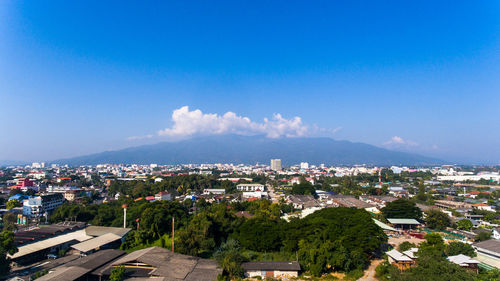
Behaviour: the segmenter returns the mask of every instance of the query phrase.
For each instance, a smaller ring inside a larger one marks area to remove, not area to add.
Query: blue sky
[[[500,1],[372,1],[202,1],[198,2],[172,1],[0,1],[0,159],[33,161],[49,160],[203,134],[226,133],[265,134],[270,137],[303,136],[326,136],[434,156],[453,161],[500,163]],[[183,111],[176,121],[172,113]]]

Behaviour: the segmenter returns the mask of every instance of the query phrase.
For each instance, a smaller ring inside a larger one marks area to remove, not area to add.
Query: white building
[[[160,192],[155,195],[155,201],[160,201],[164,200],[169,201],[171,200],[171,196],[168,192],[164,191]]]
[[[255,191],[253,192],[243,192],[242,194],[242,198],[246,199],[251,198],[268,198],[268,194],[267,192]]]
[[[282,169],[281,163],[281,159],[271,159],[271,169],[275,171],[281,171]]]
[[[264,191],[265,189],[264,185],[260,184],[246,183],[244,184],[238,184],[237,186],[237,190],[240,191]]]
[[[215,195],[221,195],[225,194],[225,189],[204,189],[203,192],[204,195],[214,194]]]
[[[309,169],[309,163],[305,162],[301,162],[300,165],[300,169]]]
[[[37,216],[41,216],[55,209],[64,203],[64,198],[62,193],[58,193],[43,195],[31,198],[24,200],[23,205],[23,214],[30,217]]]

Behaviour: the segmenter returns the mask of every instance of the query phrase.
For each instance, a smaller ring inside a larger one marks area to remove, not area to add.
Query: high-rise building
[[[301,162],[300,164],[300,168],[303,169],[309,169],[309,164],[306,162]]]
[[[281,163],[281,159],[271,159],[271,169],[275,171],[281,171],[282,169]]]

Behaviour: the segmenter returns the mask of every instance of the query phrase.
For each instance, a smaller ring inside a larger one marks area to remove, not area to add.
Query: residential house
[[[413,266],[416,262],[411,258],[404,254],[394,249],[393,250],[386,252],[388,259],[389,263],[395,266],[401,270],[406,270]]]
[[[495,209],[491,206],[488,205],[484,203],[474,203],[476,204],[472,204],[472,208],[482,210],[493,212],[495,212]]]
[[[287,197],[286,201],[287,203],[291,203],[293,205],[294,209],[301,210],[320,206],[320,203],[311,195],[291,195]]]
[[[160,191],[162,192],[158,192],[155,196],[155,200],[158,201],[169,201],[171,200],[171,196],[170,193],[169,193],[165,191]]]
[[[254,278],[258,277],[265,278],[286,279],[290,279],[298,276],[301,269],[300,264],[295,261],[260,261],[258,262],[246,262],[242,264],[244,271],[245,277],[250,278]]]
[[[458,254],[460,255],[450,256],[447,258],[449,261],[454,263],[462,267],[475,272],[477,273],[478,271],[478,265],[480,262],[462,254]]]

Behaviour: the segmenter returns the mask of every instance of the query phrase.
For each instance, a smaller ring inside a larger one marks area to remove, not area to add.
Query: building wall
[[[276,278],[286,279],[294,277],[298,277],[298,271],[284,271],[274,270],[273,273],[273,277]],[[271,272],[269,271],[264,271],[258,270],[260,271],[246,271],[245,273],[245,277],[249,278],[253,277],[257,277],[259,276],[263,278],[266,277],[266,273]]]

